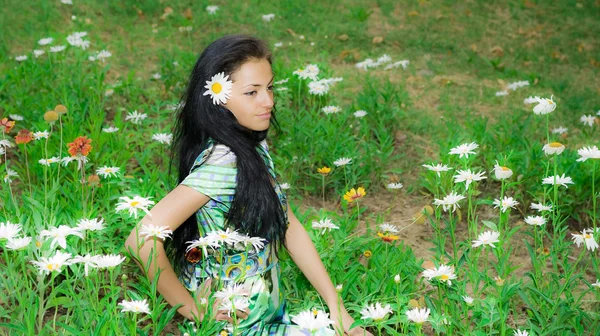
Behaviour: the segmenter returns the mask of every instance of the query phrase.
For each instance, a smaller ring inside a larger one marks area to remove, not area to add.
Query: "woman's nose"
[[[263,106],[267,108],[272,108],[274,104],[274,99],[272,93],[268,92],[263,92],[262,103]]]

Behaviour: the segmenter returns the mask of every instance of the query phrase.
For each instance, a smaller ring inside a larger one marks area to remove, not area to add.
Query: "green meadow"
[[[282,132],[269,134],[268,142],[279,180],[285,183],[290,204],[311,237],[332,280],[356,322],[376,335],[596,335],[600,333],[599,205],[600,147],[600,1],[254,1],[71,1],[4,1],[0,21],[0,240],[0,335],[218,335],[225,324],[207,319],[201,325],[186,320],[157,293],[156,279],[146,278],[123,247],[127,235],[145,214],[141,208],[119,212],[116,205],[136,196],[157,202],[177,185],[176,169],[169,170],[170,134],[189,75],[202,50],[215,39],[229,34],[248,33],[266,41],[274,54],[276,112]],[[281,262],[289,314],[326,307],[319,295],[285,252]],[[147,300],[149,313],[123,312],[123,300]],[[82,137],[93,140],[83,155],[69,153]],[[382,304],[379,317],[364,314],[366,306]],[[317,68],[317,78],[302,78],[297,71]],[[322,93],[314,94],[313,82],[329,79]],[[104,256],[102,265],[83,256]],[[211,4],[219,7],[212,15],[206,8]],[[338,228],[319,227],[328,220]]]

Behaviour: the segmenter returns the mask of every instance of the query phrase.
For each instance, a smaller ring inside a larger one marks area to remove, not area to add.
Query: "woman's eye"
[[[246,95],[251,96],[255,94],[256,92],[257,91],[253,91],[245,93]]]
[[[268,90],[273,91],[274,87],[273,85],[272,85],[268,87]]]

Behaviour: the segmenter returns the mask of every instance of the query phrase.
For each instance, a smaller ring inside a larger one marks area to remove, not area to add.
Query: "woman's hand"
[[[355,327],[350,330],[350,327],[355,321],[348,313],[344,307],[341,307],[339,314],[337,310],[331,310],[330,318],[335,322],[332,326],[335,331],[336,331],[336,335],[343,336],[347,335],[350,336],[374,336],[373,334],[365,330],[361,327]],[[340,316],[342,321],[344,332],[342,335],[337,332],[341,329],[340,324]]]

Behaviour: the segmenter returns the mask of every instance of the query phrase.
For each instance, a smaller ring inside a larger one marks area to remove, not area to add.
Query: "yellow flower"
[[[344,200],[345,200],[349,203],[350,203],[363,197],[366,195],[364,188],[360,187],[355,190],[354,188],[353,188],[344,195]]]
[[[331,172],[331,168],[325,166],[321,168],[317,168],[317,172],[325,176],[326,175],[327,175]]]
[[[372,252],[369,250],[366,250],[366,252],[365,250],[363,254],[366,258],[370,258],[372,256]]]
[[[397,236],[387,232],[385,233],[378,232],[377,235],[385,242],[390,242],[395,241],[399,239],[399,236]]]

